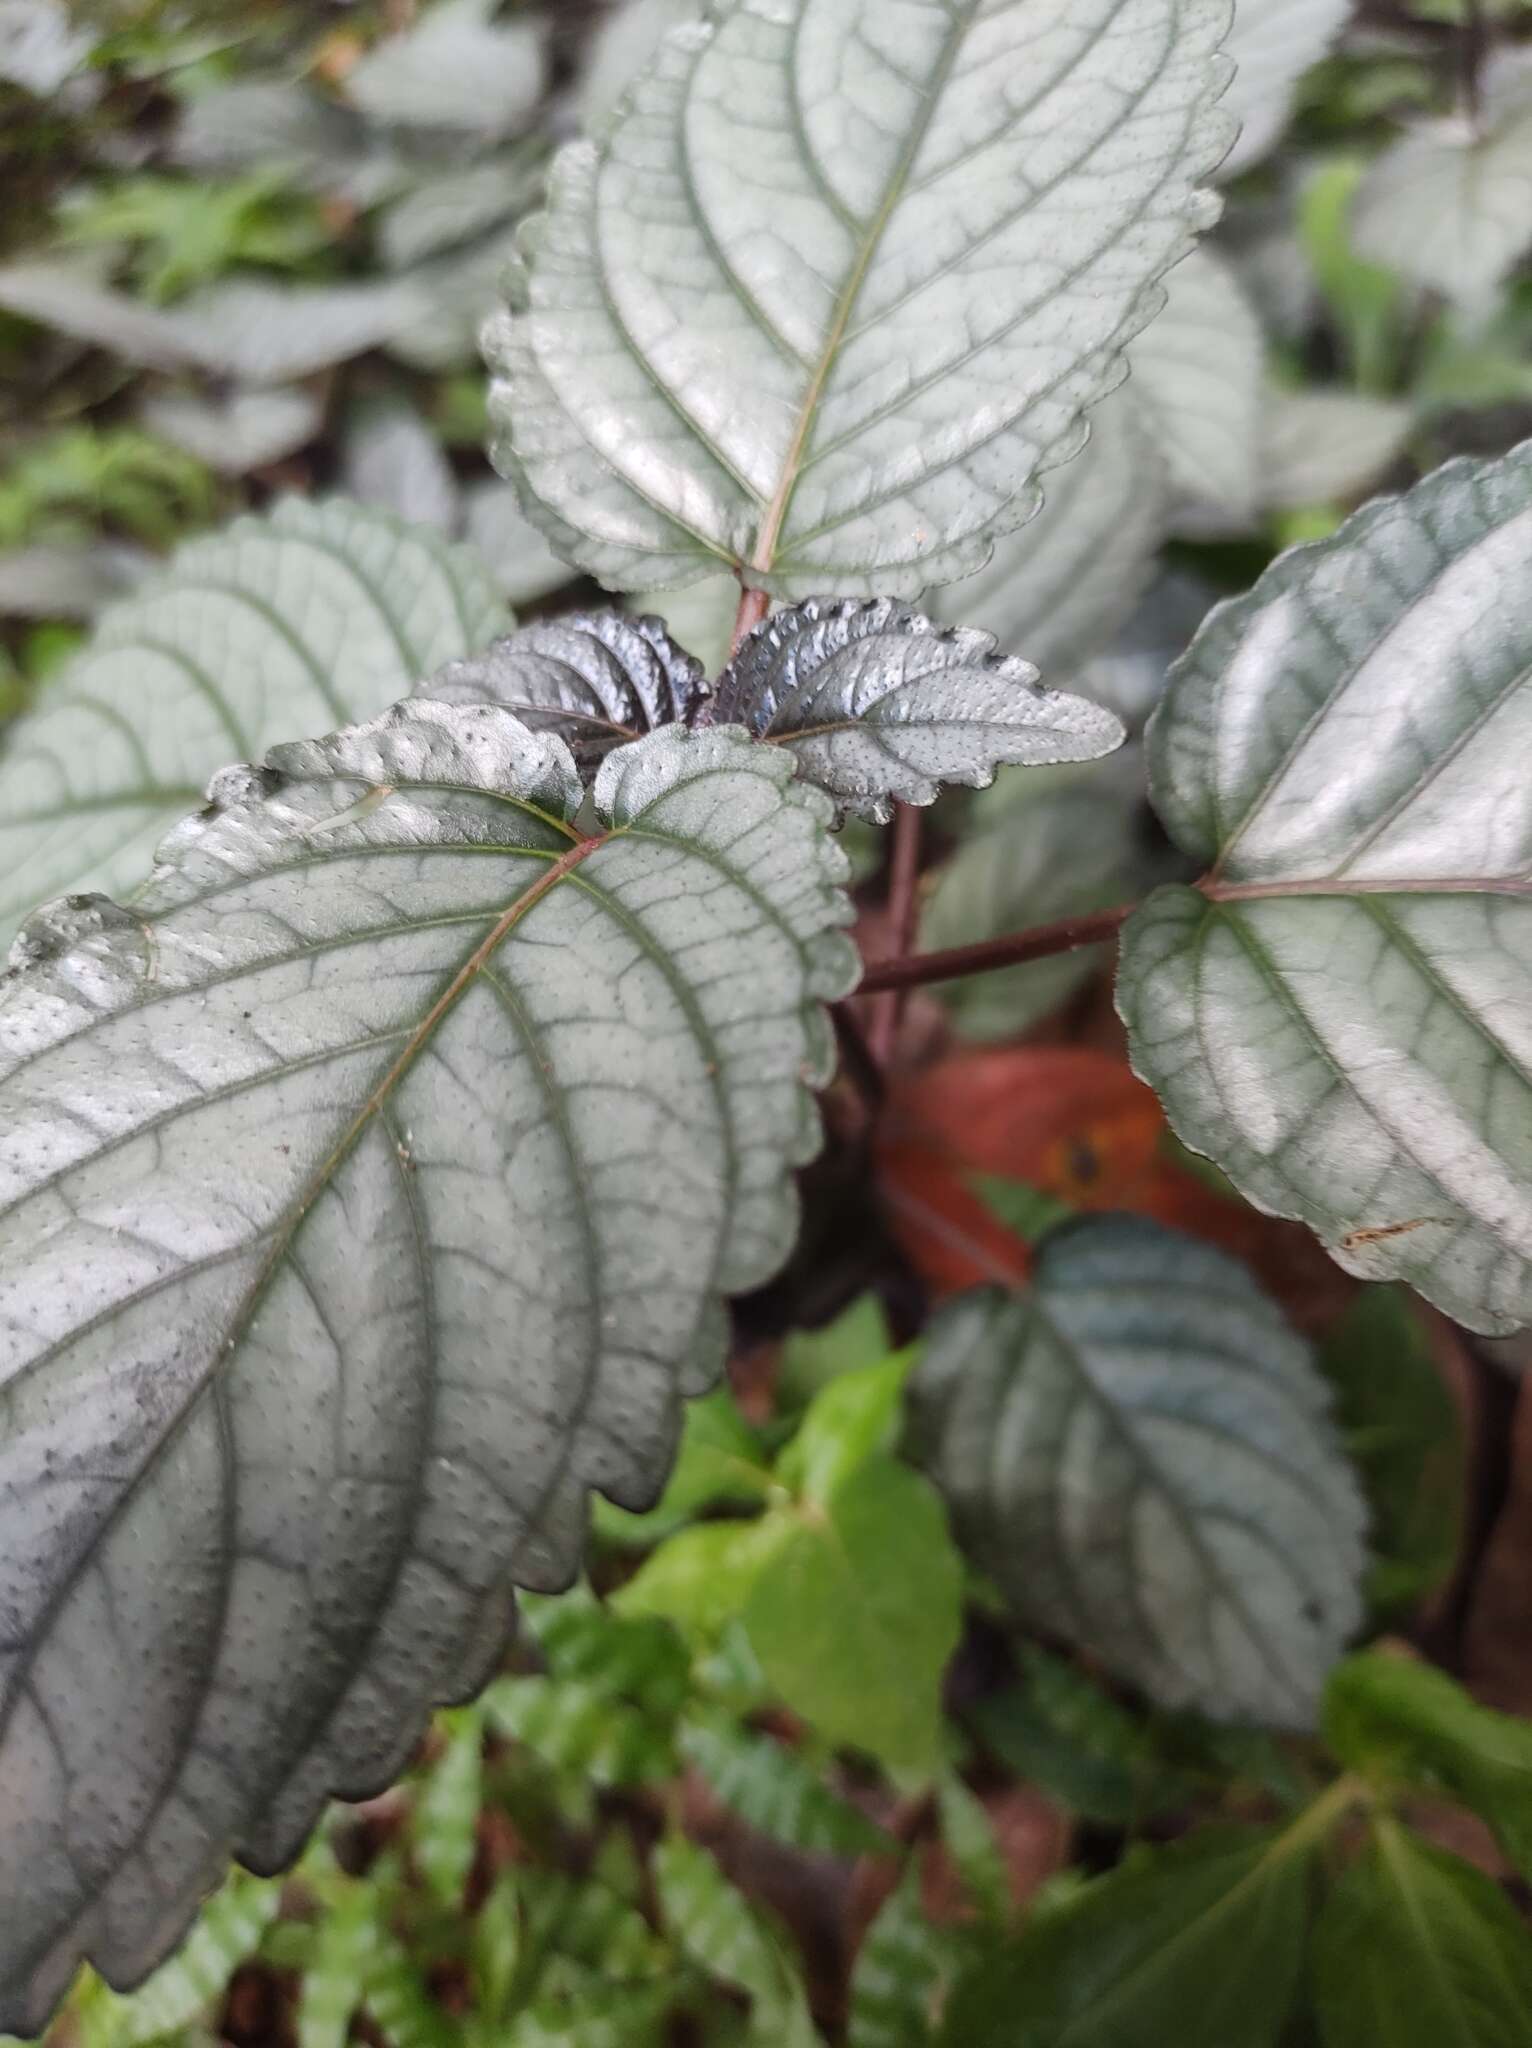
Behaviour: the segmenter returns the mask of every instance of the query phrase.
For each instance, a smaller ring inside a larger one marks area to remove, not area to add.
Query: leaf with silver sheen
[[[1137,1069],[1161,1097],[1181,1138],[1211,1157],[1260,1208],[1310,1224],[1344,1268],[1366,1279],[1402,1278],[1471,1328],[1501,1332],[1532,1320],[1532,779],[1532,615],[1523,574],[1532,533],[1532,443],[1497,461],[1453,461],[1403,497],[1369,506],[1326,541],[1285,554],[1246,597],[1216,609],[1177,668],[1151,730],[1152,796],[1174,840],[1211,870],[1199,889],[1160,889],[1126,925],[1118,991]]]
[[[668,730],[609,755],[594,787],[595,837],[571,823],[585,799],[568,749],[495,708],[419,703],[218,778],[214,806],[179,827],[134,911],[80,898],[31,923],[17,950],[28,964],[0,987],[0,1502],[0,2031],[35,2032],[86,1954],[117,1984],[139,1979],[172,1946],[228,1853],[270,1871],[294,1854],[330,1793],[365,1795],[398,1771],[434,1702],[474,1689],[504,1644],[513,1585],[562,1586],[577,1569],[591,1486],[635,1510],[653,1502],[672,1455],[682,1397],[706,1387],[723,1359],[723,1295],[764,1282],[788,1252],[797,1220],[791,1172],[818,1143],[810,1086],[828,1079],[833,1041],[822,1006],[856,977],[826,799],[792,780],[789,759],[734,734]]]

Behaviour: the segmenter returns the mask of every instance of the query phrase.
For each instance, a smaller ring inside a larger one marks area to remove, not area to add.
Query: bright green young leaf
[[[816,1394],[805,1412],[796,1433],[777,1460],[775,1478],[810,1501],[825,1504],[873,1458],[895,1450],[900,1424],[903,1389],[914,1362],[914,1352],[905,1351],[837,1376]]]
[[[949,2004],[939,2048],[1140,2048],[1276,2048],[1294,1998],[1303,1957],[1312,1851],[1311,1834],[1302,1824],[1282,1835],[1208,1827],[1171,1849],[1154,1852],[1097,1881],[1032,1924],[1015,1942],[961,1979]],[[1360,2048],[1361,2034],[1349,2038],[1345,2048]]]
[[[1326,1692],[1323,1727],[1329,1746],[1344,1764],[1390,1783],[1448,1795],[1470,1807],[1488,1822],[1524,1877],[1532,1882],[1532,1726],[1523,1720],[1482,1707],[1445,1673],[1405,1658],[1375,1652],[1350,1658],[1333,1672]]]
[[[690,1723],[681,1734],[679,1749],[718,1800],[753,1827],[805,1853],[850,1857],[893,1853],[894,1842],[866,1816],[825,1787],[818,1774],[793,1751],[766,1734],[757,1734],[721,1718]]]
[[[0,995],[0,1422],[0,1544],[8,1606],[0,1653],[0,1781],[26,1788],[0,1839],[0,2024],[23,2031],[43,2020],[83,1952],[116,1982],[140,1978],[171,1946],[228,1847],[262,1871],[290,1858],[326,1794],[367,1792],[395,1773],[431,1704],[474,1688],[504,1641],[511,1585],[567,1584],[581,1554],[592,1486],[635,1509],[653,1502],[672,1456],[682,1398],[716,1377],[726,1340],[721,1296],[765,1280],[789,1250],[797,1219],[790,1171],[817,1143],[809,1083],[827,1078],[833,1040],[821,1006],[855,976],[825,799],[792,781],[786,757],[733,736],[669,730],[608,756],[595,786],[591,837],[570,822],[585,802],[568,750],[495,709],[420,703],[218,779],[213,805],[178,829],[132,913],[89,898],[29,924]]]
[[[1281,556],[1247,597],[1215,610],[1177,670],[1151,730],[1153,800],[1179,846],[1211,870],[1201,887],[1158,890],[1125,928],[1119,996],[1137,1071],[1156,1088],[1181,1139],[1212,1159],[1259,1208],[1308,1222],[1343,1267],[1367,1279],[1403,1278],[1469,1327],[1502,1333],[1532,1318],[1532,780],[1524,771],[1532,730],[1532,609],[1517,594],[1532,525],[1532,444],[1496,462],[1451,462],[1405,496],[1366,508],[1329,540]]]
[[[632,1516],[599,1500],[595,1506],[595,1529],[606,1541],[625,1547],[646,1547],[678,1529],[708,1508],[764,1506],[775,1487],[764,1448],[725,1387],[688,1406],[675,1465],[660,1502],[646,1514]]]
[[[1231,266],[1206,248],[1192,250],[1168,277],[1166,308],[1132,345],[1130,388],[1160,449],[1178,507],[1177,530],[1218,533],[1253,525],[1260,491],[1262,397],[1266,355],[1260,321]]]
[[[673,1623],[687,1638],[708,1642],[744,1612],[754,1582],[776,1551],[791,1542],[797,1526],[789,1513],[779,1509],[757,1519],[714,1521],[683,1529],[668,1537],[613,1597],[611,1604],[622,1616],[659,1618]]]
[[[591,768],[614,747],[675,722],[688,723],[708,694],[700,665],[671,639],[658,619],[604,611],[569,616],[528,626],[465,660],[456,660],[418,685],[417,696],[457,705],[498,705],[535,731],[556,731],[566,740],[582,769]]]
[[[929,2048],[945,1991],[956,1972],[959,1950],[953,1930],[935,1926],[922,1910],[919,1869],[913,1862],[869,1927],[858,1950],[851,1978],[847,2048]]]
[[[793,1331],[783,1348],[777,1390],[779,1406],[785,1409],[805,1406],[837,1377],[883,1363],[893,1349],[887,1321],[879,1297],[869,1292],[861,1296],[829,1323],[820,1329]]]
[[[939,1500],[922,1477],[883,1455],[863,1463],[827,1502],[776,1511],[792,1532],[772,1549],[750,1585],[744,1624],[767,1678],[784,1702],[831,1742],[865,1751],[896,1769],[931,1771],[938,1760],[941,1678],[960,1633],[962,1574]]]
[[[232,760],[258,760],[268,747],[379,713],[442,663],[475,650],[507,622],[496,588],[475,558],[379,513],[337,500],[318,506],[295,500],[182,547],[166,570],[102,616],[88,644],[32,714],[0,733],[0,946],[8,944],[23,916],[54,896],[88,890],[124,894],[145,879],[161,834],[199,802],[209,777]]]
[[[1482,315],[1502,278],[1532,244],[1532,63],[1524,50],[1506,50],[1486,69],[1482,85],[1482,112],[1476,121],[1465,114],[1419,127],[1378,158],[1358,186],[1352,221],[1359,254]]]
[[[1091,760],[1114,750],[1125,736],[1115,715],[1078,697],[1042,688],[1030,663],[995,654],[992,635],[970,628],[943,628],[891,601],[808,601],[772,616],[749,637],[719,680],[712,716],[790,752],[800,776],[826,791],[842,809],[872,822],[887,822],[895,801],[928,806],[946,784],[987,787],[999,766]]]
[[[943,0],[729,0],[712,19],[673,30],[613,127],[556,161],[548,213],[529,230],[516,310],[489,329],[499,461],[560,547],[612,587],[638,589],[685,581],[730,563],[779,595],[915,595],[981,567],[994,541],[1037,509],[1036,473],[1079,445],[1082,414],[1119,380],[1122,348],[1158,309],[1157,281],[1217,212],[1200,185],[1228,147],[1233,125],[1214,104],[1227,76],[1215,53],[1228,17],[1218,0]],[[751,148],[740,148],[739,106],[750,107]]]
[[[985,1290],[960,1297],[939,1315],[907,1394],[921,1457],[948,1500],[960,1538],[1024,1619],[1082,1645],[1161,1704],[1192,1707],[1210,1717],[1302,1727],[1312,1723],[1324,1675],[1359,1618],[1362,1507],[1328,1414],[1328,1394],[1309,1352],[1243,1268],[1225,1255],[1142,1219],[1104,1216],[1065,1226],[1046,1239],[1028,1296]]]
[[[1315,2002],[1323,2048],[1473,2048],[1521,2048],[1532,2036],[1532,1932],[1497,1884],[1464,1862],[1414,1837],[1392,1820],[1379,1819],[1371,1847],[1335,1882],[1314,1930]]]
[[[1407,1610],[1446,1579],[1456,1559],[1462,1532],[1465,1480],[1465,1443],[1458,1407],[1436,1366],[1424,1328],[1401,1291],[1378,1288],[1364,1291],[1325,1338],[1320,1364],[1335,1391],[1337,1419],[1368,1498],[1370,1567],[1367,1584],[1370,1606],[1385,1615]]]
[[[976,574],[932,594],[927,605],[933,617],[945,624],[978,626],[994,634],[1004,652],[1030,661],[1049,682],[1078,677],[1080,665],[1108,643],[1129,617],[1148,579],[1165,526],[1167,489],[1163,464],[1131,384],[1091,411],[1089,439],[1079,454],[1039,476],[1044,501],[1038,514],[1021,528],[1000,537],[988,565]],[[1140,346],[1159,326],[1156,320],[1141,338]]]

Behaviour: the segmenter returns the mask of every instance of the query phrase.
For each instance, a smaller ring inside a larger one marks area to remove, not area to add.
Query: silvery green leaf
[[[219,283],[175,306],[171,315],[188,348],[208,369],[254,385],[297,380],[391,341],[426,311],[425,295],[412,277],[332,284],[300,285],[241,278]]]
[[[540,148],[527,152],[509,152],[466,166],[440,171],[421,179],[388,207],[379,230],[379,248],[389,269],[404,269],[473,240],[526,210],[540,191],[543,154]]]
[[[1198,889],[1159,890],[1125,928],[1119,995],[1137,1069],[1158,1091],[1181,1138],[1214,1160],[1259,1208],[1309,1223],[1344,1268],[1368,1279],[1403,1278],[1470,1328],[1502,1332],[1532,1320],[1532,747],[1532,609],[1522,595],[1532,520],[1532,444],[1497,462],[1454,461],[1403,497],[1371,504],[1326,541],[1281,556],[1247,597],[1215,609],[1177,670],[1150,730],[1153,800],[1176,843],[1211,872]]]
[[[419,702],[217,778],[210,806],[175,830],[134,910],[76,897],[31,921],[0,994],[0,1558],[0,1775],[9,1803],[0,1842],[0,2030],[37,2031],[83,1956],[120,1986],[138,1980],[172,1947],[229,1851],[260,1873],[291,1859],[328,1794],[367,1795],[400,1769],[433,1703],[474,1690],[502,1651],[515,1585],[554,1589],[574,1577],[594,1487],[634,1510],[653,1503],[672,1455],[682,1399],[713,1381],[725,1352],[724,1294],[763,1283],[788,1252],[796,1225],[793,1174],[818,1144],[811,1086],[829,1078],[834,1043],[823,1008],[856,978],[828,804],[778,755],[735,734],[667,731],[608,756],[595,785],[591,837],[571,823],[586,801],[568,749],[498,710]]]
[[[648,613],[662,617],[673,637],[697,657],[708,675],[718,676],[729,661],[741,593],[739,583],[732,575],[708,576],[678,589],[636,594],[625,600],[625,609],[637,615]]]
[[[830,794],[841,808],[873,822],[887,821],[894,801],[929,805],[944,783],[984,788],[1001,765],[1091,760],[1115,750],[1124,738],[1116,716],[1076,696],[1042,688],[1030,663],[996,654],[993,635],[967,628],[944,628],[892,601],[811,600],[772,616],[751,634],[719,680],[715,716],[790,752],[801,775]]]
[[[408,312],[387,338],[388,353],[414,368],[443,373],[477,362],[481,326],[498,301],[507,267],[514,254],[515,232],[510,227],[402,273],[393,283],[405,295]]]
[[[128,590],[154,565],[155,557],[127,544],[96,541],[83,543],[35,543],[0,551],[0,617],[86,619]],[[4,786],[0,768],[0,789]]]
[[[1142,765],[1137,751],[1069,773],[1024,769],[1013,771],[977,799],[969,830],[938,876],[921,916],[919,949],[924,952],[983,942],[1023,928],[1108,907],[1157,877],[1141,846],[1136,807],[1143,802]],[[976,1041],[1010,1039],[1056,1009],[1101,965],[1100,948],[1082,948],[1036,962],[947,983],[936,991],[949,1009],[960,1037]]]
[[[364,208],[381,202],[407,176],[403,163],[356,112],[326,99],[317,92],[298,83],[241,81],[199,93],[184,109],[172,139],[176,161],[197,169],[281,168],[296,173],[310,190],[332,195]]]
[[[707,0],[621,0],[593,36],[579,93],[579,110],[583,126],[590,132],[597,132],[652,61],[667,32],[679,24],[697,22],[706,11]]]
[[[358,404],[347,420],[342,443],[342,485],[347,495],[362,503],[377,506],[410,523],[448,534],[457,528],[460,512],[460,495],[455,476],[435,433],[414,407],[397,399]]]
[[[0,79],[43,99],[55,94],[86,62],[93,48],[94,36],[72,23],[69,10],[60,0],[0,0]]]
[[[1356,254],[1380,264],[1476,313],[1485,311],[1506,271],[1532,246],[1532,62],[1525,51],[1506,52],[1486,71],[1482,114],[1476,122],[1463,115],[1424,125],[1395,144],[1371,165],[1358,187],[1351,220]]]
[[[1259,320],[1231,268],[1209,249],[1191,251],[1168,277],[1166,309],[1140,335],[1130,350],[1131,385],[1158,440],[1175,493],[1182,502],[1181,528],[1194,533],[1216,533],[1253,526],[1259,493],[1265,349]]]
[[[137,415],[147,430],[180,447],[220,473],[237,477],[283,459],[315,438],[325,417],[322,400],[312,391],[299,385],[233,391],[224,399],[176,389],[146,390],[137,401]]]
[[[1240,133],[1221,170],[1224,178],[1235,176],[1269,153],[1287,125],[1292,107],[1293,89],[1303,73],[1326,56],[1351,14],[1351,0],[1235,0],[1233,27],[1225,47],[1237,67],[1225,104],[1241,123]]]
[[[1185,570],[1164,571],[1147,592],[1110,647],[1095,656],[1075,679],[1091,698],[1116,712],[1132,735],[1140,732],[1162,694],[1171,665],[1184,651],[1216,598],[1212,587]]]
[[[1273,508],[1297,508],[1359,499],[1395,461],[1408,442],[1415,420],[1410,404],[1351,392],[1309,387],[1292,391],[1273,389],[1265,393],[1260,474],[1262,501]]]
[[[525,627],[469,658],[456,660],[418,685],[417,696],[459,706],[496,705],[510,712],[532,730],[558,732],[583,768],[597,762],[614,747],[671,724],[687,724],[708,694],[701,665],[671,640],[658,620],[605,612],[571,615]]]
[[[534,112],[544,88],[543,29],[533,19],[495,22],[493,0],[435,0],[411,26],[378,42],[348,73],[344,87],[351,104],[375,121],[431,128],[464,130],[496,140],[518,131]]]
[[[1091,416],[1089,439],[1081,452],[1040,478],[1044,502],[1034,520],[998,541],[988,565],[977,574],[931,595],[930,612],[942,623],[979,625],[995,634],[1003,650],[1025,657],[1048,679],[1070,677],[1082,661],[1107,643],[1129,614],[1146,581],[1165,526],[1166,488],[1164,465],[1128,390],[1108,398]]]
[[[148,367],[171,369],[192,367],[254,385],[292,381],[380,345],[427,315],[430,301],[413,278],[313,286],[235,279],[217,284],[169,308],[153,308],[105,285],[87,267],[48,259],[0,267],[0,307]]]
[[[130,890],[144,877],[160,835],[197,800],[210,774],[231,759],[255,757],[278,740],[375,713],[410,690],[421,675],[482,645],[507,622],[504,607],[488,575],[470,554],[342,500],[318,506],[296,500],[182,547],[161,574],[103,615],[83,651],[0,741],[0,944],[8,944],[20,918],[41,902],[66,892]]]
[[[1232,124],[1218,108],[1226,0],[961,0],[730,0],[706,22],[674,29],[617,121],[599,140],[572,144],[554,164],[548,212],[528,229],[517,310],[487,327],[499,465],[524,481],[527,505],[583,567],[616,588],[660,588],[732,563],[775,594],[915,595],[981,568],[995,540],[1037,509],[1037,473],[1080,446],[1084,413],[1121,379],[1121,350],[1160,306],[1158,280],[1216,215],[1216,199],[1199,188],[1229,143]],[[750,147],[741,148],[739,107],[750,107]]]
[[[514,488],[493,479],[470,484],[463,495],[466,537],[480,555],[511,605],[522,606],[546,596],[572,582],[577,572],[552,551],[541,531],[523,515]]]
[[[1142,1219],[1119,1216],[1068,1224],[1044,1241],[1030,1294],[988,1289],[960,1297],[939,1314],[908,1392],[919,1454],[948,1499],[960,1539],[1025,1621],[1079,1645],[1160,1704],[1218,1718],[1309,1728],[1326,1673],[1360,1619],[1364,1506],[1329,1413],[1329,1393],[1310,1352],[1243,1268],[1227,1255]]]
[[[153,308],[103,283],[94,264],[48,257],[17,261],[0,267],[0,308],[94,347],[101,347],[143,366],[170,370],[207,365],[173,309]]]

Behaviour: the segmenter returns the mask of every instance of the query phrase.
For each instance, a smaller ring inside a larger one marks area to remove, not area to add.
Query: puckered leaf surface
[[[504,1642],[513,1584],[558,1587],[575,1573],[592,1486],[635,1510],[652,1504],[673,1451],[682,1396],[705,1387],[723,1358],[722,1295],[763,1281],[787,1253],[796,1223],[791,1173],[818,1142],[810,1084],[828,1077],[833,1039],[818,999],[841,995],[856,973],[826,799],[792,780],[788,757],[729,734],[670,730],[610,755],[596,781],[593,837],[571,824],[584,796],[568,749],[495,708],[419,703],[218,778],[213,805],[176,830],[134,912],[78,897],[31,923],[0,993],[0,1784],[0,2032],[38,2030],[82,1955],[120,1985],[138,1979],[171,1947],[228,1851],[266,1872],[294,1854],[326,1795],[374,1790],[402,1764],[431,1703],[477,1686]]]
[[[720,723],[737,723],[794,755],[800,774],[832,796],[840,806],[874,822],[889,818],[893,800],[929,805],[945,783],[985,787],[1001,765],[1091,760],[1120,746],[1124,731],[1116,715],[1081,698],[1041,687],[1029,662],[997,655],[992,635],[967,628],[944,628],[892,601],[811,600],[771,617],[751,635],[719,681],[715,715]]]
[[[1212,871],[1201,887],[1159,890],[1126,927],[1119,992],[1137,1069],[1159,1092],[1182,1139],[1212,1157],[1258,1207],[1309,1223],[1344,1267],[1368,1279],[1403,1278],[1470,1327],[1502,1331],[1532,1320],[1532,743],[1532,617],[1525,572],[1532,535],[1532,444],[1497,462],[1454,461],[1405,496],[1366,508],[1329,540],[1281,557],[1247,597],[1215,610],[1179,667],[1150,732],[1154,802],[1178,844]]]
[[[498,704],[535,730],[560,732],[582,766],[595,762],[615,746],[675,722],[686,723],[708,695],[701,666],[669,637],[659,620],[607,611],[566,616],[527,627],[494,643],[486,652],[452,663],[418,687],[417,695],[455,704]]]
[[[1215,106],[1228,72],[1216,51],[1230,14],[1221,0],[729,0],[707,21],[676,27],[602,139],[571,145],[553,169],[549,210],[529,232],[516,310],[490,327],[500,461],[565,552],[614,588],[660,588],[733,563],[775,594],[914,595],[981,567],[994,540],[1037,509],[1036,471],[1079,444],[1082,414],[1121,378],[1121,349],[1159,307],[1158,279],[1217,212],[1199,186],[1228,147],[1234,123]]]
[[[958,1298],[939,1316],[910,1389],[920,1454],[950,1503],[959,1535],[1025,1619],[1081,1645],[1161,1703],[1224,1718],[1310,1726],[1325,1675],[1360,1617],[1363,1505],[1328,1412],[1329,1394],[1308,1350],[1242,1268],[1225,1255],[1141,1219],[1110,1216],[1065,1227],[1045,1241],[1029,1296],[987,1290]]]
[[[103,615],[89,643],[34,711],[0,736],[0,947],[8,945],[22,916],[53,896],[84,889],[123,894],[143,880],[161,835],[198,800],[209,776],[231,760],[252,759],[285,740],[377,714],[440,664],[482,646],[507,620],[491,577],[472,555],[356,504],[293,502],[182,547],[164,573]]]

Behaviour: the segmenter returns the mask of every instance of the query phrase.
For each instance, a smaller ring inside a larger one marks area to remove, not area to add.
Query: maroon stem
[[[1067,919],[982,943],[924,955],[898,957],[871,964],[863,975],[859,993],[874,994],[908,989],[1022,964],[1113,938],[1137,905],[1129,903],[1101,911]]]
[[[899,803],[895,812],[890,870],[889,911],[890,942],[895,960],[908,956],[914,941],[917,919],[917,894],[921,855],[921,814],[915,807]],[[869,1031],[870,1050],[881,1067],[887,1068],[895,1051],[905,998],[910,982],[891,982],[874,1010]]]
[[[744,588],[742,593],[736,617],[731,646],[731,659],[737,654],[745,639],[764,621],[770,606],[770,595],[763,590]]]

